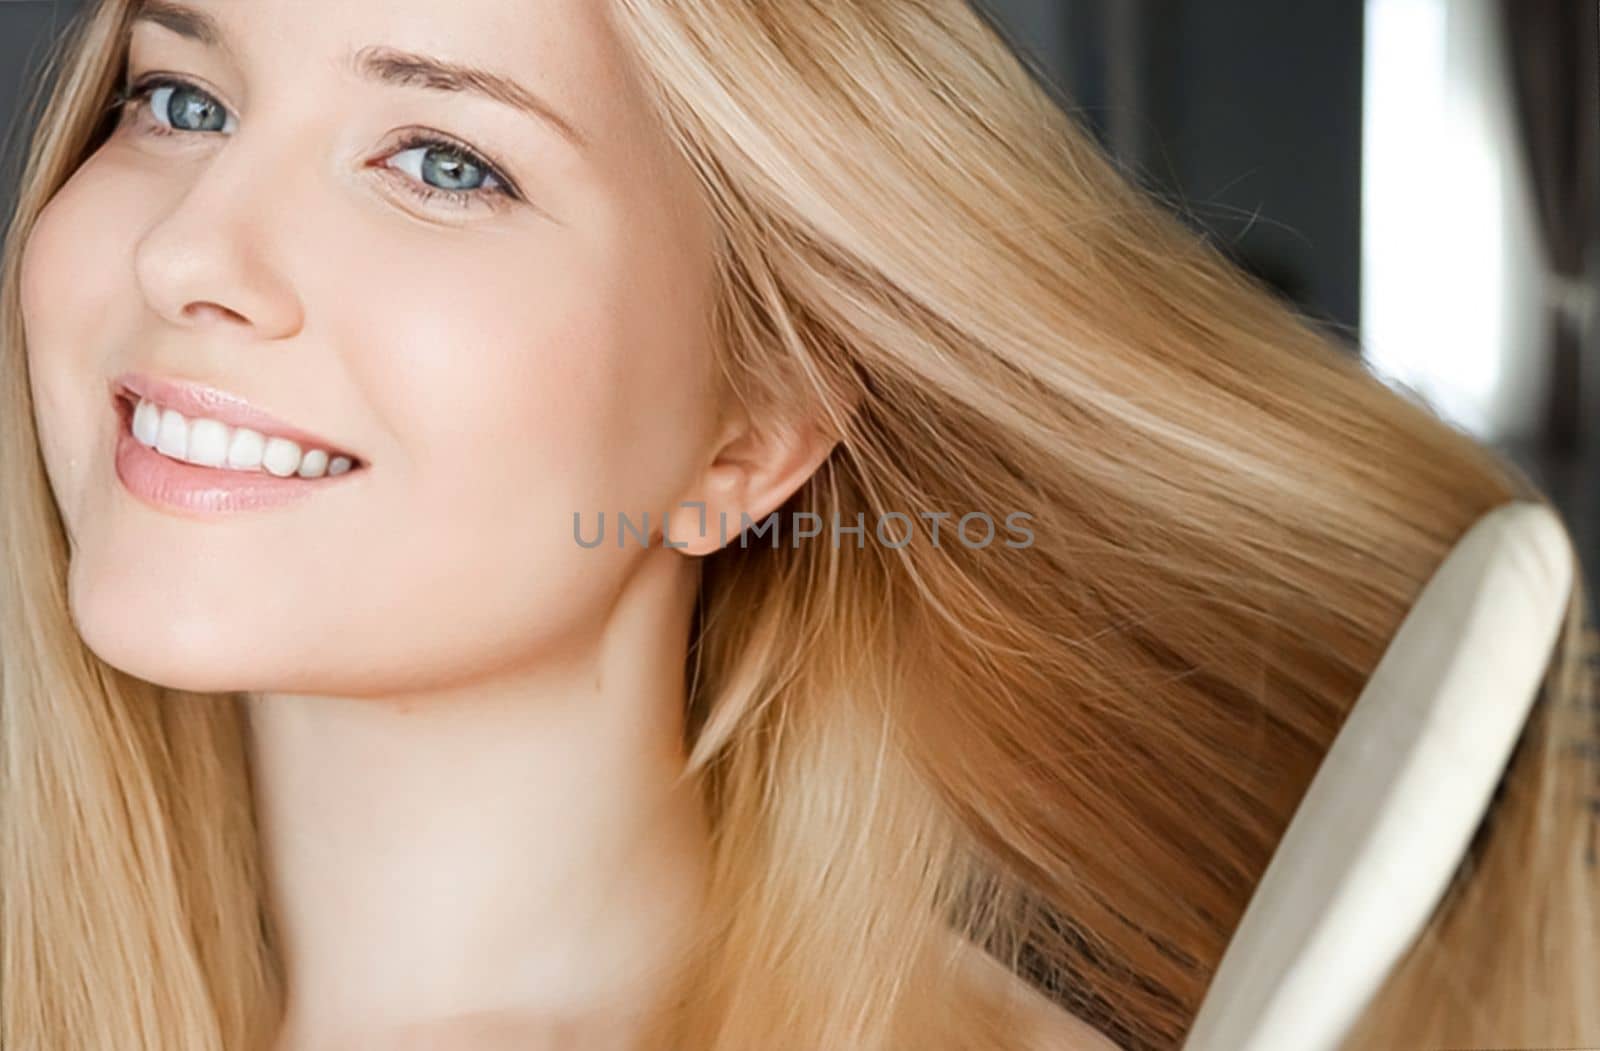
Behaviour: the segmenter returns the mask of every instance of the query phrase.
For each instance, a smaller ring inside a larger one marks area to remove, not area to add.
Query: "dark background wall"
[[[1359,321],[1359,281],[1364,2],[1353,0],[981,0],[1022,52],[1035,59],[1109,150],[1128,165],[1130,173],[1198,228],[1207,231],[1243,266],[1262,277],[1311,314],[1353,333]]]
[[[72,9],[53,0],[0,0],[0,145],[0,203],[8,220],[20,161],[22,139],[26,130],[21,119],[27,102],[39,88],[38,72],[47,49],[56,41]]]

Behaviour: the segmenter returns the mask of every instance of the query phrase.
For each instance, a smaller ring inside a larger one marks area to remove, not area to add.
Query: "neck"
[[[281,1047],[349,1046],[352,1036],[399,1048],[398,1038],[449,1032],[451,1047],[497,1046],[488,1034],[515,1035],[518,1047],[641,1049],[653,1016],[674,992],[675,970],[694,935],[707,870],[709,835],[693,783],[681,784],[687,602],[673,631],[616,629],[582,655],[468,688],[384,700],[247,694],[252,771],[272,917],[289,981]]]

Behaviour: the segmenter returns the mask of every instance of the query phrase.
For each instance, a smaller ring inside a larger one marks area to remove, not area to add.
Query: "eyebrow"
[[[544,122],[581,150],[589,144],[586,136],[560,113],[511,77],[471,65],[446,61],[428,55],[375,44],[359,49],[350,57],[349,66],[365,79],[394,85],[415,86],[437,91],[475,94],[507,105]],[[150,21],[178,35],[211,47],[225,48],[224,32],[218,22],[206,13],[169,0],[143,0],[133,16],[133,21]]]

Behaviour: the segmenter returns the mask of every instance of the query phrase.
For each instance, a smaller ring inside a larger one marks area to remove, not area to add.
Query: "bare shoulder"
[[[962,965],[978,983],[1014,1003],[1025,1028],[1016,1051],[1123,1051],[1116,1044],[1092,1026],[1055,1003],[1020,976],[1012,972],[983,950],[963,939],[958,946]]]

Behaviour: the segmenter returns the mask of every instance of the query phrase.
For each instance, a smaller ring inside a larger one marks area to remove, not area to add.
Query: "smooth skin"
[[[283,936],[291,988],[279,1051],[360,1047],[643,1049],[640,1035],[694,926],[708,859],[706,819],[691,791],[673,787],[683,756],[684,664],[701,557],[719,547],[714,522],[770,514],[817,468],[832,446],[808,420],[750,420],[714,400],[708,323],[713,229],[685,168],[652,121],[600,3],[589,0],[187,0],[133,27],[128,83],[158,72],[188,83],[134,98],[114,132],[48,206],[25,248],[22,304],[44,460],[71,540],[70,605],[81,635],[99,658],[131,675],[178,689],[243,693],[274,922]],[[215,385],[359,455],[368,467],[287,508],[202,521],[137,501],[115,477],[109,380],[127,370]],[[377,45],[496,71],[514,80],[571,131],[501,98],[364,77],[351,57]],[[659,541],[661,511],[703,500],[714,527],[701,537],[694,514],[673,515],[670,547],[575,543],[572,515],[650,514]],[[442,134],[488,162],[480,166],[448,147],[407,148],[415,131]],[[1041,1024],[1080,1047],[1086,1033],[1068,1016],[1040,1011]]]

